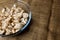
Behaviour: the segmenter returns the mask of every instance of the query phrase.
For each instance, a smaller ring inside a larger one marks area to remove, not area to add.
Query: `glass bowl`
[[[29,15],[27,23],[17,32],[9,35],[4,35],[0,34],[0,36],[4,36],[2,37],[7,36],[14,36],[19,34],[27,28],[31,20],[31,13],[29,5],[25,2],[24,1],[16,0],[10,0],[12,1],[0,2],[1,6],[0,4],[0,11],[1,11],[3,7],[7,7],[11,8],[15,3],[18,7],[19,6],[25,10]]]

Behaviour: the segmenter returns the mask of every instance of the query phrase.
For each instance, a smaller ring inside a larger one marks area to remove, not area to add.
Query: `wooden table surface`
[[[24,31],[24,32],[17,36],[11,37],[0,37],[0,40],[60,40],[60,0],[22,0],[26,2],[30,5],[30,6],[32,13],[32,19],[31,23],[28,27],[28,29]],[[11,0],[0,0],[0,2],[13,1]],[[1,4],[0,3],[0,5],[1,5]]]

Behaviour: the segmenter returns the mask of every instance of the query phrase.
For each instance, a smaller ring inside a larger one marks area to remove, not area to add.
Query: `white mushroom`
[[[7,12],[5,12],[5,16],[9,16],[10,14]]]
[[[21,10],[21,12],[17,14],[20,15],[20,17],[22,17],[24,10]]]
[[[6,8],[6,12],[9,13],[10,11],[10,10],[7,6]]]
[[[9,18],[8,18],[3,21],[2,22],[2,29],[6,29],[6,28],[8,25],[11,18],[10,16]]]
[[[11,9],[10,14],[11,15],[15,14],[14,13],[14,9]]]
[[[14,26],[15,25],[12,21],[11,25]]]
[[[12,28],[12,25],[9,25],[8,28]]]
[[[23,13],[23,18],[28,18],[28,13]]]
[[[12,33],[15,33],[14,29],[13,31],[12,29]]]
[[[16,28],[15,30],[13,27],[12,32],[13,33],[15,33]]]
[[[4,30],[0,30],[0,34],[3,34],[5,31]]]
[[[21,12],[22,9],[19,7],[17,8],[16,8],[14,13],[18,13]]]
[[[2,29],[6,29],[7,25],[5,22],[2,22]]]
[[[15,33],[16,32],[17,32],[21,29],[16,29]]]
[[[16,5],[15,3],[11,9],[14,10],[16,9]]]
[[[19,19],[15,20],[13,20],[14,23],[18,23],[19,21]]]
[[[20,13],[17,13],[13,15],[14,19],[16,19],[21,18],[24,11],[23,9]]]
[[[16,23],[14,27],[16,29],[21,29],[22,26],[21,23]]]
[[[2,11],[3,14],[5,12],[5,8],[3,8]]]
[[[11,30],[7,29],[6,30],[5,36],[6,35],[7,35],[11,34]]]
[[[8,16],[8,18],[4,20],[7,22],[9,22],[12,17],[10,16]]]
[[[21,12],[16,8],[14,13],[16,13]]]
[[[6,19],[5,15],[3,18]]]
[[[26,18],[26,20],[23,18],[21,18],[21,22],[24,26],[26,24],[27,20]]]
[[[16,8],[16,4],[14,4],[13,7]]]
[[[25,22],[27,22],[27,20],[29,19],[25,18]]]

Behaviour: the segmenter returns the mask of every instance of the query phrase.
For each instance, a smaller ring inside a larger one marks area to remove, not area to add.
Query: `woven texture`
[[[30,6],[32,13],[32,19],[31,23],[28,27],[28,29],[23,32],[23,33],[18,36],[12,37],[0,37],[0,40],[60,40],[60,0],[22,0],[26,2],[30,5]],[[1,2],[5,1],[4,2],[8,0],[3,0],[4,1],[0,0],[0,2]],[[10,1],[12,0],[9,0]],[[1,5],[1,4],[0,3],[0,5]]]

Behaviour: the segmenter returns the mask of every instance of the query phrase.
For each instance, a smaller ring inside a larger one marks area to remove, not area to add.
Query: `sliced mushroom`
[[[27,20],[28,19],[21,18],[21,22],[24,26],[26,24]]]
[[[12,33],[15,33],[16,29],[13,28],[12,31]]]
[[[6,35],[7,35],[11,34],[11,30],[7,29],[6,30],[5,36]]]
[[[28,18],[28,13],[23,13],[23,18]]]
[[[16,29],[21,29],[22,27],[21,23],[16,23],[14,27]]]
[[[4,13],[6,9],[4,7],[2,10],[2,13]]]
[[[3,34],[5,31],[4,30],[0,30],[0,34]]]

